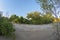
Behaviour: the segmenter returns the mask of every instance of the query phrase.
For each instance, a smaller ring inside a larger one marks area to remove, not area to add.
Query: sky
[[[40,5],[35,1],[37,0],[0,0],[0,11],[3,11],[3,15],[6,16],[8,15],[9,16],[13,14],[15,14],[19,16],[24,16],[24,17],[28,14],[26,13],[37,11],[42,11],[40,9]]]

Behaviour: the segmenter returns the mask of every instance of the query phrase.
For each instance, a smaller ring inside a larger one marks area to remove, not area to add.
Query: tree
[[[48,13],[42,15],[40,12],[32,12],[28,14],[27,17],[33,24],[46,24],[54,22],[53,21],[53,17],[51,13],[50,12],[46,12]]]
[[[60,8],[60,0],[38,0],[38,4],[39,3],[41,8],[42,8],[44,12],[51,12],[57,19],[56,20],[58,21],[59,13],[58,9]],[[57,25],[57,40],[60,40],[59,37],[59,35],[58,24]],[[59,22],[57,22],[57,23],[58,23]]]
[[[12,15],[9,20],[13,22],[18,22],[19,17],[16,15]]]
[[[47,13],[43,15],[44,22],[45,24],[48,23],[52,23],[54,19],[52,18],[54,18],[50,12],[47,12]]]
[[[59,12],[60,11],[57,11],[59,7],[60,9],[60,4],[59,6],[60,2],[60,0],[38,0],[38,2],[40,5],[41,9],[45,12],[50,12],[57,18],[58,18]]]
[[[30,12],[32,13],[28,13],[27,16],[28,20],[30,18],[33,19],[31,18],[36,18],[40,16],[40,12]]]
[[[24,19],[21,15],[20,19],[20,23],[25,23],[23,21]]]
[[[15,23],[19,23],[20,19],[18,18],[17,18],[12,21]]]
[[[42,18],[40,14],[42,13],[38,12],[32,12],[28,14],[27,13],[27,18],[34,24],[42,24],[43,23],[41,18]]]

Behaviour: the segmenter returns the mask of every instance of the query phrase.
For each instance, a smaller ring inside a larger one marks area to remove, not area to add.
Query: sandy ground
[[[16,37],[16,40],[55,40],[56,38],[54,29],[51,27],[53,27],[52,24],[42,25],[33,25],[21,24],[14,24],[14,28],[16,29],[15,33]],[[4,37],[0,36],[0,40],[6,40],[4,39],[8,40],[10,40]]]

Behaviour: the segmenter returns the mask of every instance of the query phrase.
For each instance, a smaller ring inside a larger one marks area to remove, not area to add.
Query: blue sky
[[[36,0],[0,0],[0,11],[1,11],[5,12],[3,13],[5,17],[7,14],[6,12],[8,12],[8,15],[17,14],[15,15],[22,16],[26,16],[27,14],[27,13],[35,11],[40,11],[40,4],[39,6],[37,2],[36,4]]]

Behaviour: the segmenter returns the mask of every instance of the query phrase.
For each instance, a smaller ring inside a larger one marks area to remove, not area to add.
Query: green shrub
[[[14,25],[5,19],[4,21],[4,18],[1,18],[0,23],[0,35],[8,36],[12,35],[12,34],[15,30],[13,27],[13,26]]]

